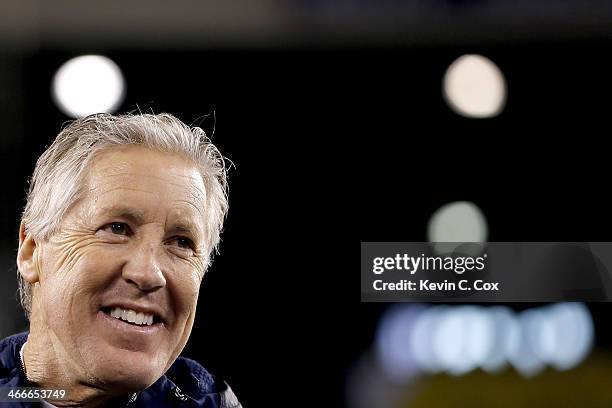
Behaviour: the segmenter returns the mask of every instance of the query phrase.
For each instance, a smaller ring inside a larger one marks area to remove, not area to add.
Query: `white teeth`
[[[136,323],[136,312],[132,310],[128,310],[127,315],[127,321],[131,323]]]
[[[124,309],[117,307],[111,309],[109,314],[113,317],[119,319],[135,324],[140,325],[153,325],[154,315],[135,311],[128,309]]]

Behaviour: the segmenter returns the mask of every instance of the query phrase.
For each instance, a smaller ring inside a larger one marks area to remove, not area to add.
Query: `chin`
[[[118,351],[120,352],[115,351],[114,356],[92,361],[90,367],[92,367],[91,376],[99,382],[101,387],[109,391],[114,394],[121,394],[140,391],[150,386],[162,376],[164,365],[159,364],[157,360],[141,353],[137,353],[125,350]]]

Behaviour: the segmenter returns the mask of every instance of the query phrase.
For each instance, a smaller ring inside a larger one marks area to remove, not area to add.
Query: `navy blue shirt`
[[[241,408],[240,404],[230,388],[225,382],[216,380],[205,368],[195,361],[180,356],[165,374],[149,387],[143,391],[121,398],[116,398],[108,402],[106,406],[113,407],[142,408],[147,407],[174,407],[189,408],[193,407],[212,408]],[[37,385],[28,381],[21,367],[20,351],[29,334],[25,332],[11,336],[0,341],[0,388],[9,387],[33,387]],[[40,403],[31,403],[22,402],[10,404],[10,406],[21,407],[41,407]],[[1,407],[8,406],[6,403],[0,403]]]

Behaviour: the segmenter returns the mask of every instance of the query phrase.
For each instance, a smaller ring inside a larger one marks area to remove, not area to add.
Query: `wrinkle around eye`
[[[117,243],[123,243],[128,241],[130,235],[124,234],[119,234],[111,232],[109,229],[101,228],[96,231],[95,235],[106,242]]]
[[[176,245],[168,245],[171,252],[177,256],[181,258],[191,258],[197,256],[197,251],[196,251],[192,248],[187,248]]]

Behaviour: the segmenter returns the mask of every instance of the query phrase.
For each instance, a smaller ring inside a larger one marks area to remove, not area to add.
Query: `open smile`
[[[114,306],[110,307],[102,307],[98,313],[98,317],[102,318],[102,321],[113,329],[118,330],[123,333],[134,334],[153,334],[165,327],[165,323],[161,317],[154,313],[149,313]]]
[[[100,310],[106,314],[112,317],[134,325],[141,326],[150,326],[156,323],[161,323],[161,319],[153,313],[140,312],[132,309],[126,309],[119,307],[104,307]]]

